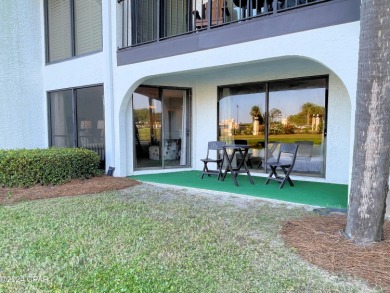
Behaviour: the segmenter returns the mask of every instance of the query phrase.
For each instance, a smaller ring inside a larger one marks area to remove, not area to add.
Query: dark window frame
[[[189,100],[187,117],[186,116],[186,121],[188,127],[187,130],[189,133],[189,141],[193,143],[193,125],[192,121],[193,117],[193,111],[192,96],[193,88],[189,87],[173,86],[164,86],[156,85],[142,84],[137,87],[137,89],[133,91],[136,93],[138,88],[150,88],[158,90],[158,96],[157,100],[162,101],[162,92],[165,90],[177,90],[186,91]],[[137,153],[135,143],[135,138],[132,144],[133,165],[134,171],[140,171],[158,169],[163,170],[168,168],[165,167],[160,168],[142,167],[138,167],[135,165]],[[188,158],[188,162],[186,166],[175,166],[172,168],[187,168],[192,167],[192,161],[191,157],[192,147],[192,143],[189,143],[187,152]],[[135,128],[133,101],[133,93],[130,100],[131,105],[132,117],[132,122],[131,122],[133,129],[133,134],[134,132],[133,138],[135,135],[135,131],[134,126]]]
[[[101,86],[104,92],[104,84],[94,84],[90,85],[77,87],[66,88],[48,91],[47,94],[47,98],[48,120],[48,143],[49,147],[53,147],[52,136],[52,131],[51,120],[52,116],[51,109],[51,94],[71,90],[72,92],[72,147],[78,147],[78,136],[77,113],[77,90],[90,88],[97,87]],[[104,108],[103,108],[103,118],[105,121],[104,112]],[[103,103],[103,107],[104,107],[104,102]]]
[[[287,78],[283,79],[268,80],[253,82],[245,82],[233,84],[226,84],[217,86],[217,133],[219,133],[219,125],[218,121],[220,120],[220,101],[223,97],[222,98],[223,89],[228,87],[243,86],[255,85],[259,85],[263,84],[265,89],[265,138],[265,144],[268,144],[269,128],[268,130],[269,125],[268,121],[269,113],[269,104],[270,84],[279,82],[300,81],[318,79],[325,79],[325,88],[324,105],[325,109],[324,116],[323,143],[324,143],[323,158],[323,165],[324,169],[323,173],[319,176],[312,173],[308,174],[304,174],[300,173],[297,175],[304,176],[326,178],[326,174],[327,138],[328,119],[328,115],[329,85],[329,75],[315,75],[313,76],[308,76]]]

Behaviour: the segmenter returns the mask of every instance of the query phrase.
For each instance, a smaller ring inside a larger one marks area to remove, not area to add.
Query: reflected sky
[[[302,105],[308,102],[324,107],[325,107],[325,88],[316,88],[314,89],[308,89],[294,90],[270,92],[270,102],[269,109],[276,108],[281,110],[283,118],[301,112]],[[248,94],[229,96],[220,100],[220,105],[219,120],[234,119],[236,122],[238,117],[239,123],[252,123],[252,118],[250,113],[252,106],[259,106],[261,110],[262,114],[264,114],[265,108],[265,93],[255,93],[251,94]]]
[[[149,108],[149,98],[145,95],[140,94],[136,93],[133,93],[133,108],[137,110],[138,109],[142,109]],[[153,111],[153,112],[158,113],[162,112],[161,107],[161,101],[156,99],[152,99],[152,105],[150,106],[154,106]]]

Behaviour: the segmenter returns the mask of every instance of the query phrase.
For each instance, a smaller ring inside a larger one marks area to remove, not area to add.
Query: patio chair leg
[[[283,168],[283,172],[285,173],[285,177],[288,182],[289,182],[290,186],[294,186],[293,182],[290,177],[289,175],[291,171],[291,167],[290,166],[286,172],[285,168]]]
[[[287,179],[290,185],[290,186],[294,186],[293,182],[290,177],[289,175],[288,175]]]
[[[280,183],[279,189],[282,189],[286,180],[286,176]]]
[[[290,167],[288,171],[287,171],[285,167],[282,167],[283,173],[284,171],[285,176],[282,181],[279,188],[281,189],[286,181],[288,181],[290,185],[290,186],[294,186],[293,182],[290,177],[289,175],[290,173],[291,168]]]
[[[232,173],[231,171],[232,176],[235,186],[238,186],[237,175],[233,170]]]
[[[222,166],[223,162],[222,161],[219,165],[218,163],[218,176],[217,180],[219,181],[223,174],[222,171]]]
[[[276,167],[272,166],[270,166],[271,170],[271,172],[268,177],[265,183],[266,184],[268,184],[270,180],[271,180],[273,175],[274,175],[276,179],[278,176],[276,172]]]
[[[202,180],[206,172],[207,173],[209,171],[207,167],[207,165],[205,162],[204,165],[201,178]]]

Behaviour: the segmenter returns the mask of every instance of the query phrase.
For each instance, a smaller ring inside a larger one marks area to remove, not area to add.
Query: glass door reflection
[[[189,156],[190,142],[189,122],[190,120],[190,107],[188,90],[171,89],[152,87],[139,87],[133,95],[134,148],[134,165],[135,169],[165,168],[182,167],[189,166],[190,162]]]
[[[153,88],[140,87],[133,95],[133,112],[134,134],[134,156],[135,168],[146,168],[161,167],[162,165],[161,150],[160,152],[161,144],[161,132],[162,110],[161,101],[159,97],[159,89]]]
[[[250,83],[220,87],[219,91],[218,114],[218,139],[227,143],[244,143],[250,146],[250,154],[246,159],[251,172],[256,171],[268,173],[267,163],[277,160],[281,143],[299,143],[297,158],[293,170],[294,174],[325,177],[325,164],[327,88],[327,77],[321,76],[319,77],[303,78],[273,81],[261,83]]]
[[[273,82],[269,84],[269,103],[268,126],[268,141],[282,143],[296,143],[299,145],[297,157],[293,170],[297,174],[307,174],[324,177],[325,173],[325,154],[326,122],[326,92],[327,84],[325,78],[301,79]],[[274,160],[278,154],[278,147],[271,155]]]
[[[163,138],[163,167],[170,167],[174,166],[187,165],[187,161],[188,131],[186,116],[187,100],[187,91],[174,89],[165,89],[162,91],[163,113],[163,124],[162,128]]]
[[[266,105],[265,84],[250,84],[248,85],[240,85],[221,88],[219,100],[219,111],[218,124],[219,140],[224,141],[228,144],[245,144],[250,146],[249,155],[245,159],[249,168],[255,170],[262,169],[264,165],[264,160],[266,155],[265,150],[265,127]],[[235,160],[242,160],[238,156]]]

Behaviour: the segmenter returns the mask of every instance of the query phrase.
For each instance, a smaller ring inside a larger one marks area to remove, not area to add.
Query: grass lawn
[[[371,292],[362,282],[329,274],[310,265],[302,260],[290,249],[285,246],[278,233],[284,221],[297,218],[311,213],[301,208],[269,204],[255,198],[230,197],[226,195],[210,196],[205,192],[187,191],[179,189],[168,189],[143,184],[121,192],[112,192],[89,196],[70,197],[33,201],[10,205],[0,206],[0,292],[72,291],[111,292]]]

